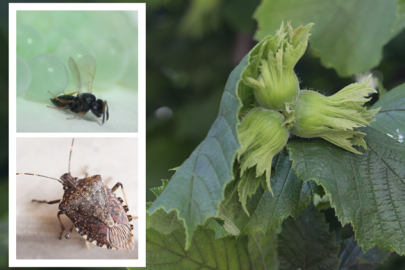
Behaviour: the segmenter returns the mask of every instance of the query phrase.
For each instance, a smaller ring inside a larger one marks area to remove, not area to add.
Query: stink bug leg
[[[43,203],[52,204],[59,203],[61,200],[60,199],[51,201],[41,200],[42,201],[33,199],[32,202]]]
[[[62,211],[59,211],[57,215],[59,222],[61,226],[61,232],[59,238],[60,240],[62,237],[62,235],[65,229],[65,228],[60,217],[63,213]],[[43,200],[37,200],[33,199],[32,202],[42,203],[51,204],[59,203],[61,201],[60,199],[58,200],[49,201]]]
[[[71,237],[70,236],[73,230],[74,226],[74,223],[66,234],[65,237],[67,239],[71,239]]]
[[[62,216],[63,212],[61,211],[59,211],[57,215],[59,222],[61,226],[61,230],[60,234],[59,239],[62,239],[62,235],[65,229],[65,228],[60,217],[61,214]]]
[[[121,198],[119,197],[118,196],[118,200],[120,200],[122,204],[124,209],[126,212],[128,219],[130,222],[132,229],[133,227],[132,220],[135,219],[139,218],[137,217],[132,217],[129,212],[128,205],[126,197],[123,186],[123,184],[119,182],[110,190],[113,192],[114,192],[119,188],[117,187],[121,186],[121,188],[125,202],[125,206],[123,203]]]

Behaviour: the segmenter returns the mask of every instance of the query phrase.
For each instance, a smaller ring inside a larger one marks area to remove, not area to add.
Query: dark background
[[[257,25],[251,17],[260,0],[222,0],[217,9],[207,15],[198,23],[194,24],[197,30],[187,31],[183,26],[193,24],[185,17],[190,5],[190,0],[149,0],[147,4],[146,76],[147,90],[146,112],[147,152],[146,158],[147,186],[147,201],[153,201],[155,197],[148,189],[161,185],[161,179],[170,179],[172,172],[168,170],[179,166],[205,137],[218,112],[219,104],[227,78],[232,70],[249,50],[256,44],[252,38]],[[0,138],[0,210],[0,268],[6,268],[8,264],[8,128],[8,8],[7,2],[1,2],[0,11],[1,16],[0,31],[0,58],[2,62],[0,69],[0,123],[1,127]],[[334,93],[355,80],[351,78],[340,78],[333,69],[325,69],[309,49],[296,66],[296,72],[301,81],[301,88],[310,88],[329,95]],[[384,47],[382,63],[374,69],[383,75],[383,85],[388,90],[405,82],[405,30]],[[405,269],[405,259],[394,254],[387,262],[377,269]],[[327,215],[332,228],[340,227],[333,213]],[[14,95],[15,89],[9,90]]]

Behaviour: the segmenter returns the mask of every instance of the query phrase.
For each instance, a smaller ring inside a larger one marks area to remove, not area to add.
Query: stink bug
[[[53,179],[59,182],[63,185],[64,194],[62,199],[50,201],[40,200],[33,200],[33,202],[52,204],[59,203],[59,211],[57,215],[61,227],[61,231],[59,237],[61,239],[65,228],[61,220],[61,215],[64,214],[74,223],[64,237],[69,240],[74,227],[83,238],[97,246],[124,252],[128,252],[134,249],[134,242],[132,217],[129,213],[127,205],[127,201],[122,184],[118,182],[111,190],[103,183],[100,175],[86,176],[81,179],[72,176],[70,172],[70,164],[74,140],[73,138],[69,155],[68,172],[64,174],[58,179],[42,175],[29,173],[17,173],[17,175],[31,175]],[[124,200],[115,196],[114,191],[121,186]]]

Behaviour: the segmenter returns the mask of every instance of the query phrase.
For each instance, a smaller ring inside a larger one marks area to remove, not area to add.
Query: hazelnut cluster
[[[272,158],[284,148],[291,134],[306,138],[320,137],[340,147],[357,154],[362,154],[352,146],[361,146],[366,149],[366,145],[363,138],[366,134],[355,128],[367,126],[370,122],[375,121],[374,116],[380,109],[368,110],[363,105],[369,100],[368,95],[377,91],[368,86],[370,78],[361,83],[354,83],[344,88],[334,95],[327,97],[317,92],[310,90],[300,90],[299,81],[294,71],[294,67],[307,48],[310,30],[313,24],[299,27],[293,31],[290,23],[283,23],[275,36],[267,36],[250,51],[248,68],[254,70],[257,76],[242,76],[242,82],[252,89],[255,98],[256,106],[242,117],[238,130],[238,135],[241,146],[236,156],[240,163],[241,175],[248,169],[256,166],[256,176],[266,175],[266,190],[271,191],[270,181]]]

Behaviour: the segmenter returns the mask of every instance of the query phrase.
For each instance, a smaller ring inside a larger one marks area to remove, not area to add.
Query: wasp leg
[[[63,92],[65,91],[61,92],[65,95],[73,95],[77,93],[78,92],[69,93],[67,94]]]
[[[62,103],[74,103],[74,100],[64,100],[60,99],[54,95],[49,91],[47,92],[52,95],[55,99]]]
[[[81,115],[83,115],[87,112],[79,112],[79,114],[78,112],[76,116],[71,118],[66,118],[70,120],[72,119],[76,119],[75,118]]]
[[[68,109],[71,107],[68,105],[66,105],[62,107],[53,107],[47,106],[48,108],[57,109]]]

